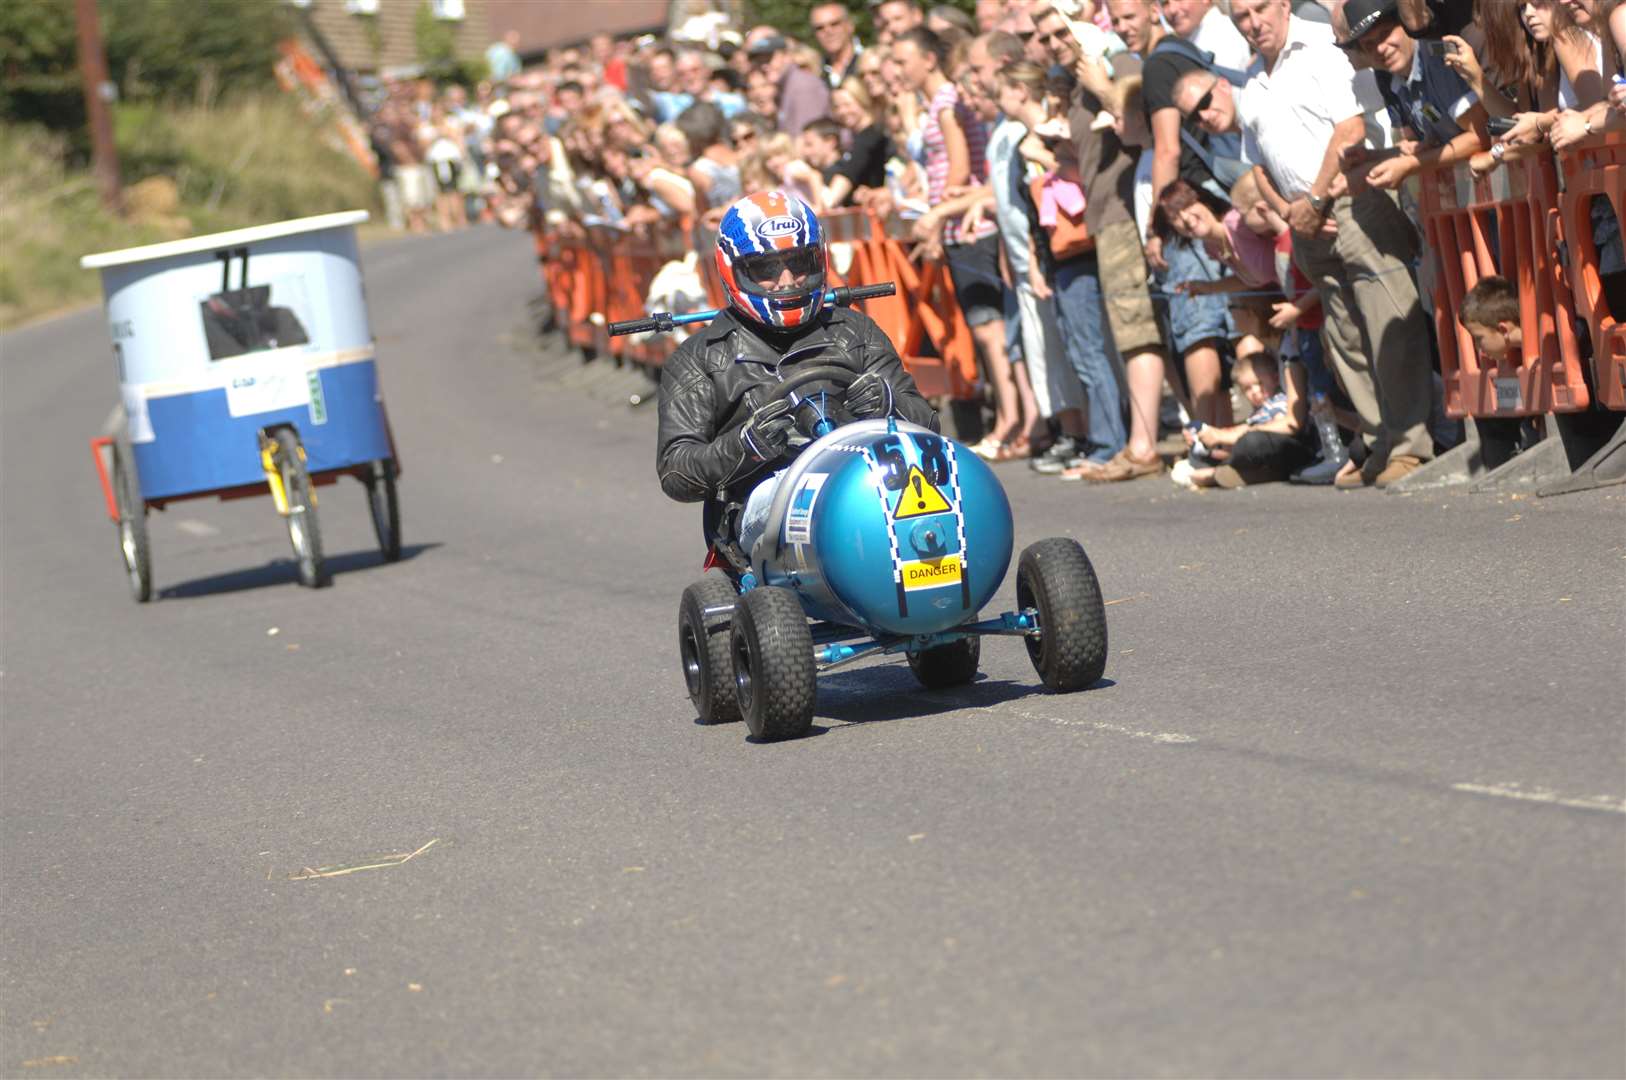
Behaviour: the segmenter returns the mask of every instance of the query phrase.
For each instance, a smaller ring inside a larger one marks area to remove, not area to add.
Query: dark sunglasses
[[[1208,91],[1202,95],[1194,105],[1188,115],[1195,116],[1199,116],[1204,112],[1209,109],[1212,103],[1214,90],[1211,86]]]
[[[806,246],[773,251],[741,257],[737,263],[739,270],[746,278],[759,283],[776,281],[787,268],[793,276],[801,277],[817,273],[821,268],[821,252],[817,247]]]

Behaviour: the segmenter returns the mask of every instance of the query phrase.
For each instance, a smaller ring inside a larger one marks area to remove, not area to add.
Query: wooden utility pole
[[[91,139],[93,167],[102,201],[107,208],[118,214],[123,214],[123,197],[118,159],[113,134],[109,105],[117,91],[109,77],[100,28],[97,0],[75,0],[79,60]]]

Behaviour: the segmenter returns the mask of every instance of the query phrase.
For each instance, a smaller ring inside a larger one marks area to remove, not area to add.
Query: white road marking
[[[176,529],[193,536],[200,537],[207,537],[219,534],[219,529],[202,521],[194,519],[180,519],[175,522]]]
[[[1552,791],[1538,788],[1527,790],[1521,789],[1518,784],[1486,785],[1467,783],[1458,783],[1453,785],[1454,790],[1470,793],[1557,805],[1573,808],[1597,810],[1626,814],[1626,799],[1605,795],[1578,798],[1564,796]]]
[[[1188,744],[1197,742],[1196,737],[1181,733],[1139,730],[1105,722],[1061,717],[1012,708],[1005,704],[977,706],[961,706],[959,710],[967,712],[996,712],[1028,720],[1051,723],[1057,726],[1083,728],[1103,733],[1112,734],[1164,744]],[[953,705],[949,698],[933,696],[938,700]]]

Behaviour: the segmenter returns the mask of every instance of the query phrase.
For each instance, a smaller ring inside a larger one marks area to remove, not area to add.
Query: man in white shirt
[[[1417,253],[1415,231],[1390,195],[1370,188],[1351,198],[1340,170],[1343,150],[1363,142],[1368,124],[1355,88],[1356,74],[1327,27],[1291,16],[1287,0],[1232,0],[1232,20],[1258,54],[1238,97],[1245,158],[1253,163],[1267,202],[1294,227],[1294,260],[1318,288],[1326,316],[1325,328],[1335,369],[1361,420],[1369,454],[1359,471],[1348,465],[1335,481],[1337,487],[1389,486],[1432,458],[1434,445],[1427,429],[1431,392],[1430,345],[1425,317],[1410,267]]]

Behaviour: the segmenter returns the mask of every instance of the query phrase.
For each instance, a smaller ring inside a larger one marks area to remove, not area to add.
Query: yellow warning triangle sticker
[[[947,512],[952,512],[952,507],[936,487],[931,484],[918,466],[911,466],[905,486],[893,511],[894,520]]]

